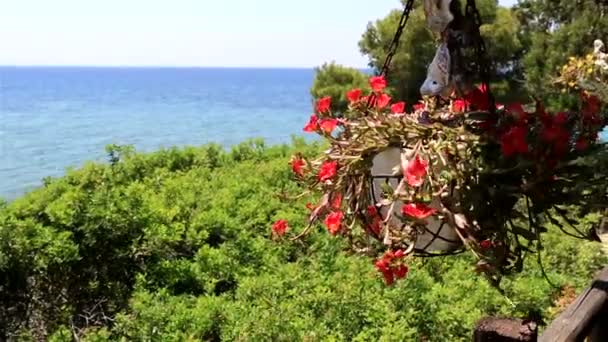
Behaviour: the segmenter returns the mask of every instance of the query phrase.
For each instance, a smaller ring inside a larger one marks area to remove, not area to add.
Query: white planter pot
[[[406,153],[412,152],[410,150],[394,147],[390,147],[376,155],[373,159],[373,165],[371,171],[373,188],[369,190],[373,203],[377,203],[383,198],[382,183],[389,183],[393,189],[397,188],[403,176],[403,171],[401,165],[401,153],[404,149]],[[455,250],[463,245],[458,235],[452,226],[435,216],[432,216],[426,219],[427,223],[424,233],[418,233],[414,248],[419,251],[432,252],[446,252]],[[403,222],[398,218],[402,216],[401,209],[404,203],[400,201],[395,203],[392,216],[388,222],[389,226],[398,227],[404,227]],[[429,206],[441,211],[440,198],[434,198]],[[379,212],[383,218],[386,218],[390,207],[385,205],[379,208]]]

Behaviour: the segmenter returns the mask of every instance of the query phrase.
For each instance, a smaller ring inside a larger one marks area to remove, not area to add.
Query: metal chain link
[[[406,25],[410,15],[410,13],[413,8],[414,0],[408,0],[401,15],[398,27],[396,31],[392,41],[389,47],[388,52],[381,70],[379,75],[386,78],[393,58],[397,51],[403,31]],[[376,95],[372,94],[369,98],[367,103],[368,107],[371,107],[376,99]]]
[[[389,70],[392,59],[397,51],[403,31],[409,18],[411,10],[413,9],[414,0],[408,0],[404,9],[401,16],[399,24],[393,39],[388,50],[388,54],[387,55],[381,71],[380,75],[386,76]]]
[[[495,100],[490,88],[490,66],[487,57],[487,53],[485,43],[481,35],[480,30],[482,23],[481,16],[478,10],[477,11],[475,0],[467,0],[465,11],[465,15],[468,17],[473,18],[475,25],[474,29],[475,49],[479,71],[482,83],[485,87],[488,98],[489,106],[489,110],[492,115],[495,111]]]

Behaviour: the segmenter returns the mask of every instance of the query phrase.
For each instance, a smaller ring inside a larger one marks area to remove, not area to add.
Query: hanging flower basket
[[[427,79],[420,92],[430,96],[423,102],[415,104],[409,113],[404,102],[394,102],[385,91],[387,84],[383,76],[370,77],[371,94],[363,94],[359,88],[346,93],[349,104],[347,112],[338,115],[331,112],[331,97],[319,99],[304,131],[317,133],[329,143],[329,148],[317,159],[309,160],[297,155],[290,161],[296,180],[308,191],[318,194],[320,200],[312,207],[308,228],[290,238],[297,239],[310,232],[315,223],[322,221],[331,235],[346,238],[353,251],[371,256],[388,284],[407,275],[406,259],[410,257],[454,254],[468,250],[478,258],[476,268],[497,285],[502,275],[522,270],[524,255],[541,251],[545,222],[555,223],[566,234],[582,238],[592,238],[592,230],[577,230],[577,216],[608,209],[608,149],[598,139],[598,134],[607,123],[599,98],[581,87],[578,107],[571,110],[550,113],[539,100],[527,107],[520,104],[495,105],[487,82],[488,72],[486,60],[477,60],[484,84],[448,101],[446,95],[451,83],[465,80],[464,62],[457,37],[469,34],[478,54],[484,50],[478,28],[479,16],[472,0],[467,0],[467,14],[474,14],[477,30],[464,32],[463,19],[456,7],[448,7],[449,2],[424,1],[429,27],[443,39],[428,69]],[[408,1],[382,73],[386,71],[414,2]],[[286,222],[277,222],[273,228],[275,236],[286,235]],[[564,67],[566,83],[578,72]],[[581,84],[585,81],[576,75],[574,83]]]
[[[450,254],[468,249],[478,257],[477,269],[497,281],[501,275],[522,269],[523,252],[540,248],[543,221],[558,222],[556,216],[564,217],[560,224],[576,221],[568,212],[570,205],[579,206],[581,213],[606,208],[608,151],[598,140],[598,133],[607,122],[600,114],[601,105],[596,97],[583,94],[579,110],[549,114],[539,102],[531,111],[518,104],[503,106],[491,114],[481,88],[477,89],[465,99],[454,100],[448,106],[434,107],[432,102],[415,104],[412,113],[405,113],[405,103],[393,103],[384,90],[385,80],[374,76],[370,81],[373,92],[364,96],[357,88],[348,93],[349,109],[340,119],[330,112],[331,98],[320,99],[304,130],[317,133],[329,142],[330,148],[317,160],[307,160],[295,155],[291,162],[297,181],[320,196],[320,202],[311,210],[310,227],[293,238],[307,234],[314,222],[322,220],[330,234],[347,238],[355,251],[379,258],[376,265],[389,283],[403,273],[402,260],[406,257]],[[565,231],[569,234],[588,238],[587,232]]]

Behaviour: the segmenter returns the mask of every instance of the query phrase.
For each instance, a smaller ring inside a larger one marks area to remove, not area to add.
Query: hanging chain
[[[401,16],[400,20],[399,25],[396,31],[393,39],[388,50],[388,54],[387,55],[380,74],[381,75],[386,77],[390,67],[390,65],[399,45],[402,34],[410,15],[410,13],[413,7],[414,0],[408,0],[404,9]]]
[[[495,111],[495,100],[490,88],[490,67],[486,53],[486,47],[480,32],[480,28],[482,24],[481,16],[476,7],[475,0],[467,0],[465,11],[466,16],[473,19],[475,23],[474,27],[475,53],[476,51],[477,62],[482,83],[485,87],[487,93],[489,105],[489,110],[492,115]]]
[[[389,47],[388,52],[381,70],[379,75],[386,78],[393,58],[397,51],[403,31],[406,25],[413,7],[414,0],[408,0],[405,6],[400,18],[399,25],[396,31],[392,41]],[[369,98],[367,104],[370,108],[376,99],[376,95],[372,94]]]

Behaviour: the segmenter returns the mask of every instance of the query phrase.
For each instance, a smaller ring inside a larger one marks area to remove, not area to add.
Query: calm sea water
[[[0,71],[0,198],[11,199],[41,184],[42,177],[62,175],[68,166],[78,166],[87,160],[106,160],[104,146],[111,143],[132,144],[139,150],[146,151],[177,145],[196,145],[214,141],[228,147],[249,138],[262,137],[269,144],[289,142],[292,135],[303,135],[302,129],[312,109],[309,91],[314,75],[313,69],[269,69],[145,68],[14,68],[2,67]]]
[[[132,144],[141,152],[177,145],[196,145],[212,142],[219,143],[227,147],[249,138],[263,137],[268,144],[289,142],[292,135],[304,135],[302,129],[312,109],[309,91],[314,75],[313,69],[250,69],[168,68],[19,68],[0,67],[0,198],[12,199],[40,185],[42,177],[63,175],[66,167],[77,167],[87,160],[106,160],[104,146],[111,143]]]

